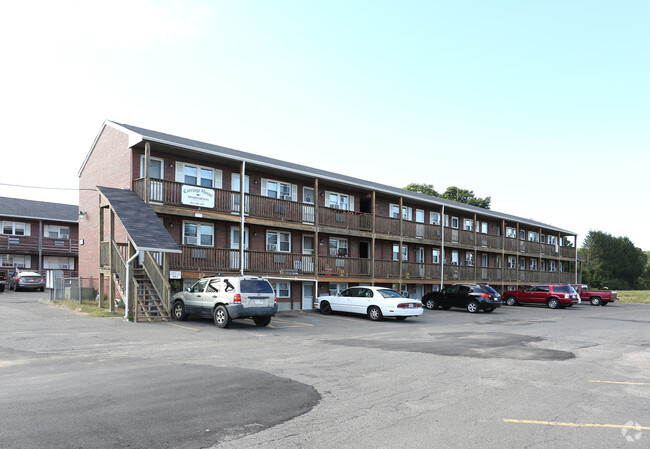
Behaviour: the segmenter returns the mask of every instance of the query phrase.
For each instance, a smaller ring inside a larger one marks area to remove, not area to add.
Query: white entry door
[[[313,206],[314,202],[314,189],[309,187],[303,187],[303,207],[302,216],[303,222],[308,223],[315,223],[315,207]]]
[[[230,247],[234,250],[239,250],[240,246],[240,227],[233,226],[230,233],[231,237]],[[240,266],[240,255],[239,251],[230,251],[230,268],[239,270]],[[248,228],[244,228],[244,249],[246,252],[249,248],[249,232]],[[244,270],[248,270],[250,266],[249,259],[249,253],[245,252],[244,266]]]
[[[302,285],[302,310],[309,310],[313,309],[314,299],[314,292],[315,290],[314,283],[310,282],[304,282]]]
[[[301,268],[302,272],[309,273],[314,273],[314,235],[303,235],[303,242],[302,251],[303,255],[301,263]]]

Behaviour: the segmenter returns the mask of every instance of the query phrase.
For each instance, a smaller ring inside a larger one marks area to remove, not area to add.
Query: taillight
[[[397,308],[408,308],[408,303],[399,303],[397,306]]]
[[[483,298],[490,298],[490,295],[489,294],[481,293],[480,297],[481,296]]]
[[[234,297],[234,303],[241,303],[241,295],[239,294],[235,294]]]
[[[16,277],[16,281],[20,281],[21,279],[21,277]]]

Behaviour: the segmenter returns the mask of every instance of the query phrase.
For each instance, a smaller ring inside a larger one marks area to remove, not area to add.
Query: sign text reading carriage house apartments
[[[213,189],[205,188],[199,186],[185,185],[181,186],[182,191],[181,200],[182,204],[206,208],[215,208],[215,193]]]

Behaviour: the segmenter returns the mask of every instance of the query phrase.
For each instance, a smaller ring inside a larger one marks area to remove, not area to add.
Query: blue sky
[[[76,189],[78,170],[105,118],[317,167],[399,187],[414,182],[432,184],[440,192],[453,185],[473,190],[478,197],[491,196],[494,210],[531,218],[579,233],[581,240],[591,228],[630,238],[635,245],[650,251],[650,202],[646,197],[650,159],[650,2],[644,1],[321,1],[123,1],[101,2],[65,1],[55,2],[0,2],[0,36],[5,44],[3,69],[0,73],[0,132],[3,142],[1,183]],[[73,190],[27,189],[0,185],[0,195],[72,203],[79,197]],[[29,161],[29,170],[12,169],[21,165],[16,155]]]

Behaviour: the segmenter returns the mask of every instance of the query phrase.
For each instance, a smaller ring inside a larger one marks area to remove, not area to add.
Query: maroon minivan
[[[506,304],[511,306],[528,303],[531,304],[544,304],[553,309],[569,307],[578,303],[578,296],[574,289],[570,285],[564,284],[542,284],[527,286],[519,290],[507,291],[502,294]]]

